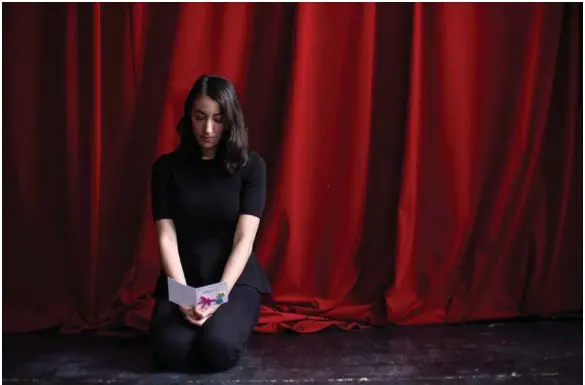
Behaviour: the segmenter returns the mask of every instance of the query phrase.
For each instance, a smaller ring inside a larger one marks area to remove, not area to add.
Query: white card
[[[168,289],[169,301],[178,305],[187,307],[196,306],[198,298],[196,289],[192,287],[184,285],[178,282],[171,278],[167,278],[168,284]]]
[[[169,301],[180,306],[190,307],[195,306],[199,307],[218,306],[228,302],[227,286],[227,282],[221,282],[214,284],[195,288],[182,284],[171,278],[167,277],[168,287]]]

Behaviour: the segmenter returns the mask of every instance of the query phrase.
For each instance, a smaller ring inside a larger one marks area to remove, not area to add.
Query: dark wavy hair
[[[223,162],[228,172],[232,174],[239,168],[247,163],[248,157],[248,136],[242,111],[235,88],[231,82],[221,76],[213,75],[204,75],[197,79],[188,95],[184,104],[184,114],[179,123],[178,128],[180,139],[178,151],[190,155],[201,156],[201,149],[195,138],[192,128],[192,108],[196,99],[202,96],[207,96],[219,104],[222,115],[223,132],[216,152],[215,157]]]

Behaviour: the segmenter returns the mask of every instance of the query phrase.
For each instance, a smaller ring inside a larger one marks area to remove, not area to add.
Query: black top
[[[220,160],[207,160],[175,152],[161,155],[152,166],[151,194],[152,198],[152,214],[154,220],[173,219],[176,231],[179,254],[187,283],[191,286],[200,286],[219,282],[233,247],[233,241],[239,215],[246,214],[261,217],[264,209],[266,192],[266,169],[265,162],[259,154],[250,152],[247,164],[236,171],[233,175],[229,174]],[[246,285],[254,287],[263,293],[270,293],[270,285],[253,252],[236,285]],[[162,272],[154,295],[167,297],[166,275]]]

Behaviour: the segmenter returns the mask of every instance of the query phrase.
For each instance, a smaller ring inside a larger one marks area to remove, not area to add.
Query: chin
[[[200,142],[198,143],[201,149],[208,150],[213,150],[217,148],[217,143],[210,143]]]

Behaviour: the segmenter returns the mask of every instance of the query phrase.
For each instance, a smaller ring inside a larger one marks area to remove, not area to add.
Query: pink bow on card
[[[212,305],[215,301],[215,299],[210,298],[203,296],[200,299],[199,305],[202,305],[203,308],[206,308]]]

